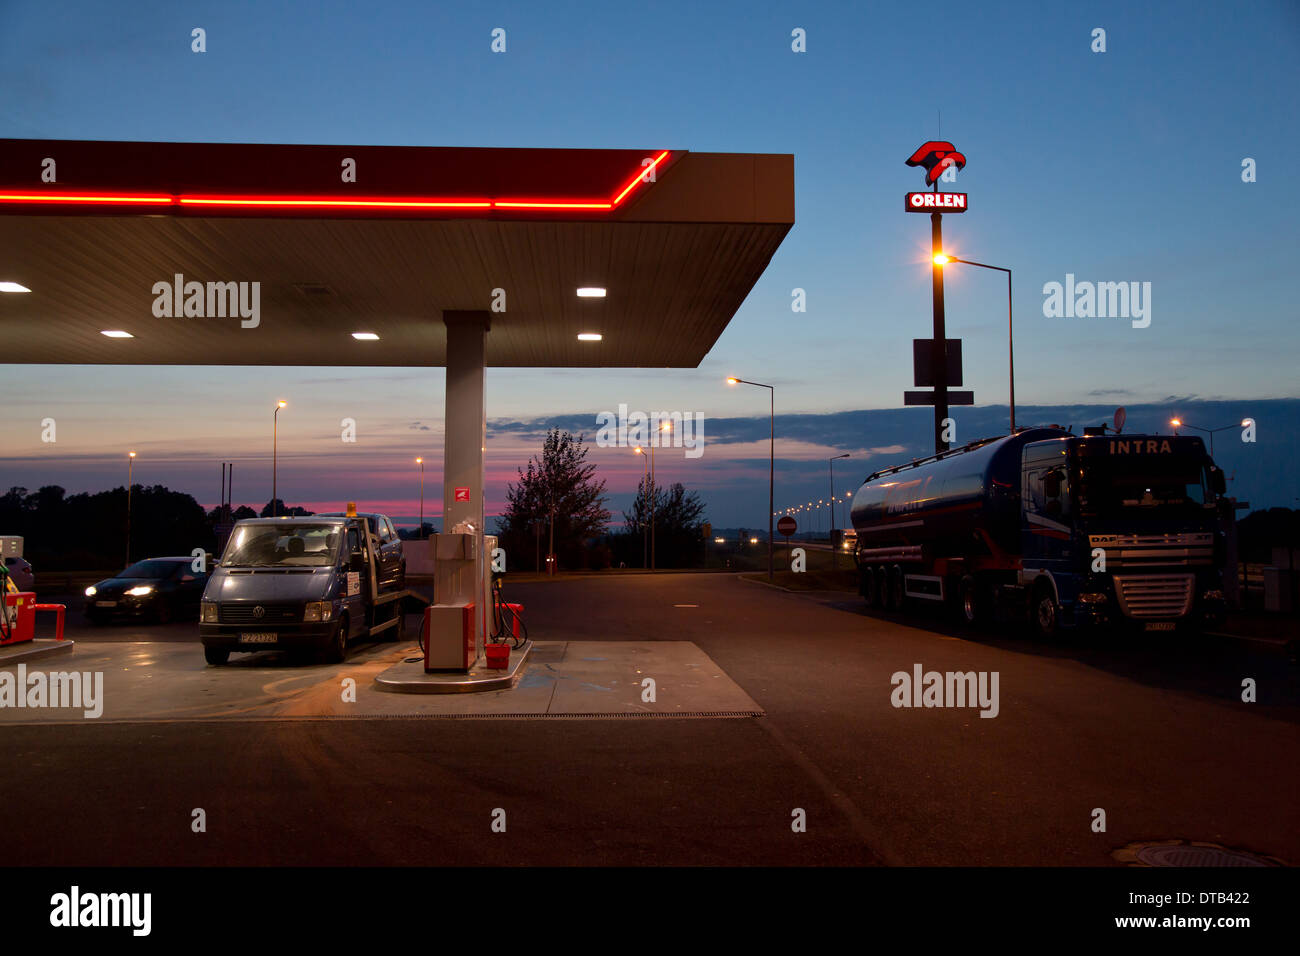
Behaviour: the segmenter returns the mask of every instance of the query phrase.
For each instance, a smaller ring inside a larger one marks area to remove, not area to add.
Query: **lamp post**
[[[989,265],[941,253],[934,255],[934,263],[940,267],[950,263],[960,263],[1005,273],[1007,278],[1008,306],[1008,342],[1010,433],[1014,435],[1016,431],[1015,420],[1013,333],[1012,286],[1012,271],[1008,268]]]
[[[1246,427],[1245,421],[1211,429],[1188,424],[1180,419],[1174,418],[1169,422],[1175,429],[1175,436],[1177,433],[1176,429],[1180,427],[1190,428],[1207,433],[1210,437],[1210,456],[1214,457],[1214,434],[1218,431],[1227,430],[1239,427]]]
[[[649,490],[650,472],[650,462],[642,447],[638,445],[635,449],[635,453],[643,457],[643,479],[642,488]],[[638,513],[638,521],[643,539],[643,569],[649,568],[649,539],[646,527],[640,520],[640,516]]]
[[[424,531],[423,510],[424,472],[423,461],[423,457],[418,457],[414,460],[420,467],[420,479],[419,532],[419,538],[424,539],[425,535]]]
[[[651,519],[650,528],[650,570],[654,571],[656,567],[656,535],[655,506],[657,495],[655,464],[655,450],[659,441],[659,433],[671,431],[672,422],[670,421],[665,423],[656,422],[656,428],[651,444],[650,467],[650,483],[651,487],[650,510]]]
[[[126,541],[126,566],[130,566],[131,562],[130,555],[131,515],[131,496],[133,465],[136,454],[134,451],[129,451],[128,457],[127,512]]]
[[[273,413],[273,488],[272,501],[273,517],[278,516],[277,477],[278,455],[278,411],[287,405],[284,400],[278,401]]]
[[[768,564],[769,580],[774,579],[773,530],[773,523],[772,513],[774,509],[774,386],[740,379],[736,377],[730,377],[726,380],[728,384],[743,384],[770,389],[770,461],[769,484],[769,505]]]
[[[828,459],[828,465],[830,473],[830,495],[829,499],[830,511],[830,539],[832,555],[832,568],[837,569],[837,551],[834,537],[835,525],[835,517],[834,513],[836,500],[834,491],[833,472],[833,461],[850,458],[849,452]]]

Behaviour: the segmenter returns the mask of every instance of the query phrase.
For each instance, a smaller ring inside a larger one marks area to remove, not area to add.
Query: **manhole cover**
[[[1216,844],[1191,841],[1164,841],[1131,844],[1114,852],[1113,856],[1118,860],[1132,865],[1158,867],[1269,867],[1286,865],[1277,859],[1245,851],[1233,849]]]

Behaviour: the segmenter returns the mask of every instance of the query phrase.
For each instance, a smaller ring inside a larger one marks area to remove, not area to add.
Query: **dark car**
[[[193,571],[193,557],[178,557],[148,558],[133,564],[112,578],[100,582],[86,589],[85,617],[92,623],[106,623],[117,618],[145,618],[161,623],[180,618],[197,618],[200,600],[210,573]]]
[[[355,517],[367,520],[372,534],[376,535],[376,571],[380,590],[401,589],[405,587],[406,566],[402,551],[402,543],[391,521],[387,516],[376,513],[357,513]],[[333,513],[322,513],[318,517],[349,517],[344,511]]]

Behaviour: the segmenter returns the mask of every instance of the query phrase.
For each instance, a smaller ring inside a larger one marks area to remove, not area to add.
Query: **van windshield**
[[[221,562],[222,567],[323,567],[333,565],[338,555],[342,535],[339,525],[296,525],[289,527],[274,525],[250,525],[235,528]]]

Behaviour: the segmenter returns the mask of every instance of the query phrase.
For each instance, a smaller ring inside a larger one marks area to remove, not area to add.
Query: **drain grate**
[[[1138,866],[1161,867],[1272,867],[1285,865],[1282,860],[1246,851],[1234,849],[1217,844],[1193,841],[1178,840],[1131,844],[1114,852],[1113,856],[1119,861]]]

